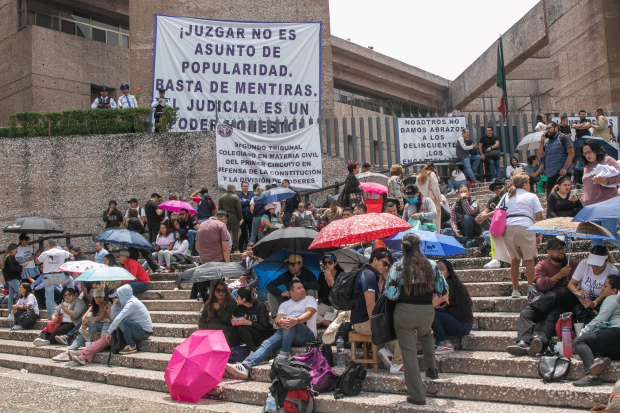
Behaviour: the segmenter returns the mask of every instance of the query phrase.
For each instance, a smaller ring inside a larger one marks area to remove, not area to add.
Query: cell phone
[[[577,189],[573,189],[570,192],[570,196],[573,197],[571,196],[576,196],[577,194]]]
[[[581,292],[573,292],[573,294],[579,298],[583,298],[581,294],[579,293]]]

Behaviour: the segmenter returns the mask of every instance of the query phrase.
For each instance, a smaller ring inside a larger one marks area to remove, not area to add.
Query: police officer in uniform
[[[108,97],[109,88],[106,86],[101,86],[99,89],[101,96],[95,100],[91,106],[91,109],[116,109],[117,105],[113,98]]]
[[[120,109],[133,108],[137,108],[138,104],[136,99],[134,95],[129,95],[129,88],[128,84],[122,84],[120,87],[122,94],[118,101],[118,105]]]
[[[157,91],[159,91],[159,98],[154,99],[153,104],[152,102],[151,108],[155,109],[154,120],[156,126],[159,121],[162,116],[165,107],[173,107],[169,100],[165,95],[166,90],[162,88]],[[157,125],[154,132],[160,132]]]

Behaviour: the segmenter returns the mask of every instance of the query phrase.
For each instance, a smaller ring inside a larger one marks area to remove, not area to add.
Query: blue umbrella
[[[295,196],[296,192],[291,190],[287,188],[276,188],[269,190],[265,191],[259,196],[255,199],[255,203],[265,203],[280,202]]]
[[[123,229],[110,229],[105,231],[94,239],[95,241],[139,249],[153,249],[153,245],[143,236],[136,232]]]
[[[582,154],[580,149],[584,142],[591,139],[595,141],[602,147],[606,154],[617,160],[618,158],[618,150],[611,144],[603,139],[589,136],[585,136],[580,139],[576,139],[573,143],[575,152],[575,159],[579,160]]]
[[[408,233],[414,233],[419,236],[422,243],[422,253],[426,255],[446,256],[462,254],[466,254],[466,250],[454,237],[440,234],[428,231],[412,230],[401,232],[383,239],[388,249],[402,250],[401,243],[404,235]]]
[[[573,218],[572,222],[592,222],[610,219],[620,219],[620,197],[615,197],[608,200],[598,203],[583,207],[577,215]]]
[[[321,270],[317,254],[313,253],[296,251],[285,249],[283,249],[260,263],[253,267],[254,271],[258,278],[260,286],[263,291],[266,291],[266,285],[288,270],[287,264],[284,262],[288,257],[292,253],[300,254],[303,258],[303,268],[304,268],[312,272],[317,278]]]

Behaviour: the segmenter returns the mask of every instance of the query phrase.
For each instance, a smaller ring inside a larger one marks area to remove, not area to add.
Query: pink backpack
[[[489,231],[492,236],[499,237],[503,236],[505,230],[507,215],[507,209],[505,205],[506,199],[506,194],[504,196],[496,208],[490,225]]]

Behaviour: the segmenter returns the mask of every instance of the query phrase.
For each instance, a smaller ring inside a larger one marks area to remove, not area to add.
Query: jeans
[[[74,335],[78,333],[79,329],[81,328],[81,324],[77,324],[71,331],[66,334],[66,336],[70,338],[74,336]]]
[[[136,345],[135,341],[137,340],[140,341],[147,340],[151,335],[144,331],[142,327],[138,324],[130,320],[123,319],[118,326],[119,330],[120,330],[127,345],[132,346]]]
[[[466,323],[458,320],[454,317],[446,312],[435,311],[434,319],[431,327],[439,345],[444,345],[450,342],[448,336],[463,336],[468,335],[471,331],[473,326],[473,322]]]
[[[252,221],[252,227],[250,241],[254,243],[256,242],[261,221],[262,217],[254,217]]]
[[[488,246],[489,245],[490,247],[491,243],[490,232],[488,231],[484,231],[483,236],[484,239]]]
[[[267,358],[271,352],[281,348],[280,355],[289,355],[292,346],[305,346],[307,342],[312,341],[315,339],[314,333],[304,324],[299,324],[289,329],[283,329],[277,330],[275,334],[263,342],[257,350],[242,363],[248,367],[252,367],[259,364]]]
[[[463,220],[463,226],[459,226],[458,229],[462,236],[461,239],[457,237],[451,227],[443,230],[443,234],[454,237],[458,242],[464,245],[468,241],[473,237],[478,236],[482,234],[482,227],[476,222],[474,217],[469,215],[464,215]]]
[[[46,306],[48,317],[51,317],[55,310],[54,294],[55,286],[56,284],[60,284],[65,285],[69,288],[73,288],[74,286],[73,278],[63,273],[53,273],[49,274],[43,274],[43,285],[45,290]]]
[[[189,244],[188,251],[190,254],[193,250],[193,248],[197,232],[196,230],[191,229],[187,231],[188,242]]]
[[[600,225],[609,231],[615,238],[615,240],[609,240],[612,244],[619,248],[620,248],[620,235],[617,229],[618,219],[608,219],[600,221],[593,223]],[[592,247],[599,245],[604,245],[604,240],[592,240],[591,243]]]
[[[448,185],[451,190],[456,191],[463,185],[467,185],[467,181],[458,181],[450,179],[449,181],[448,179]]]
[[[500,159],[492,159],[486,158],[489,164],[490,170],[491,180],[495,179],[496,178],[501,178],[501,174]]]
[[[478,170],[478,167],[481,160],[481,155],[473,155],[469,157],[461,160],[465,171],[466,176],[470,178],[471,182],[476,179],[473,170]]]
[[[617,345],[620,340],[620,328],[613,328],[606,328],[593,332],[582,334],[574,340],[573,345],[575,351],[583,361],[586,374],[590,373],[591,367],[594,362],[594,353],[609,357],[616,358],[620,355],[620,350]]]
[[[291,212],[285,211],[282,217],[282,221],[285,227],[288,227],[290,224],[290,220],[292,216],[293,213]]]
[[[6,281],[9,291],[7,302],[9,313],[12,311],[13,300],[19,296],[18,289],[19,291],[20,281],[18,280],[9,280],[11,281]]]
[[[14,324],[15,326],[19,325],[18,318],[20,316],[24,313],[24,310],[20,309],[17,309],[15,314],[14,315]],[[9,313],[13,312],[12,311],[10,307],[9,309]]]
[[[144,292],[148,290],[150,284],[139,281],[133,281],[128,283],[124,285],[129,285],[132,289],[134,294],[137,293]]]

